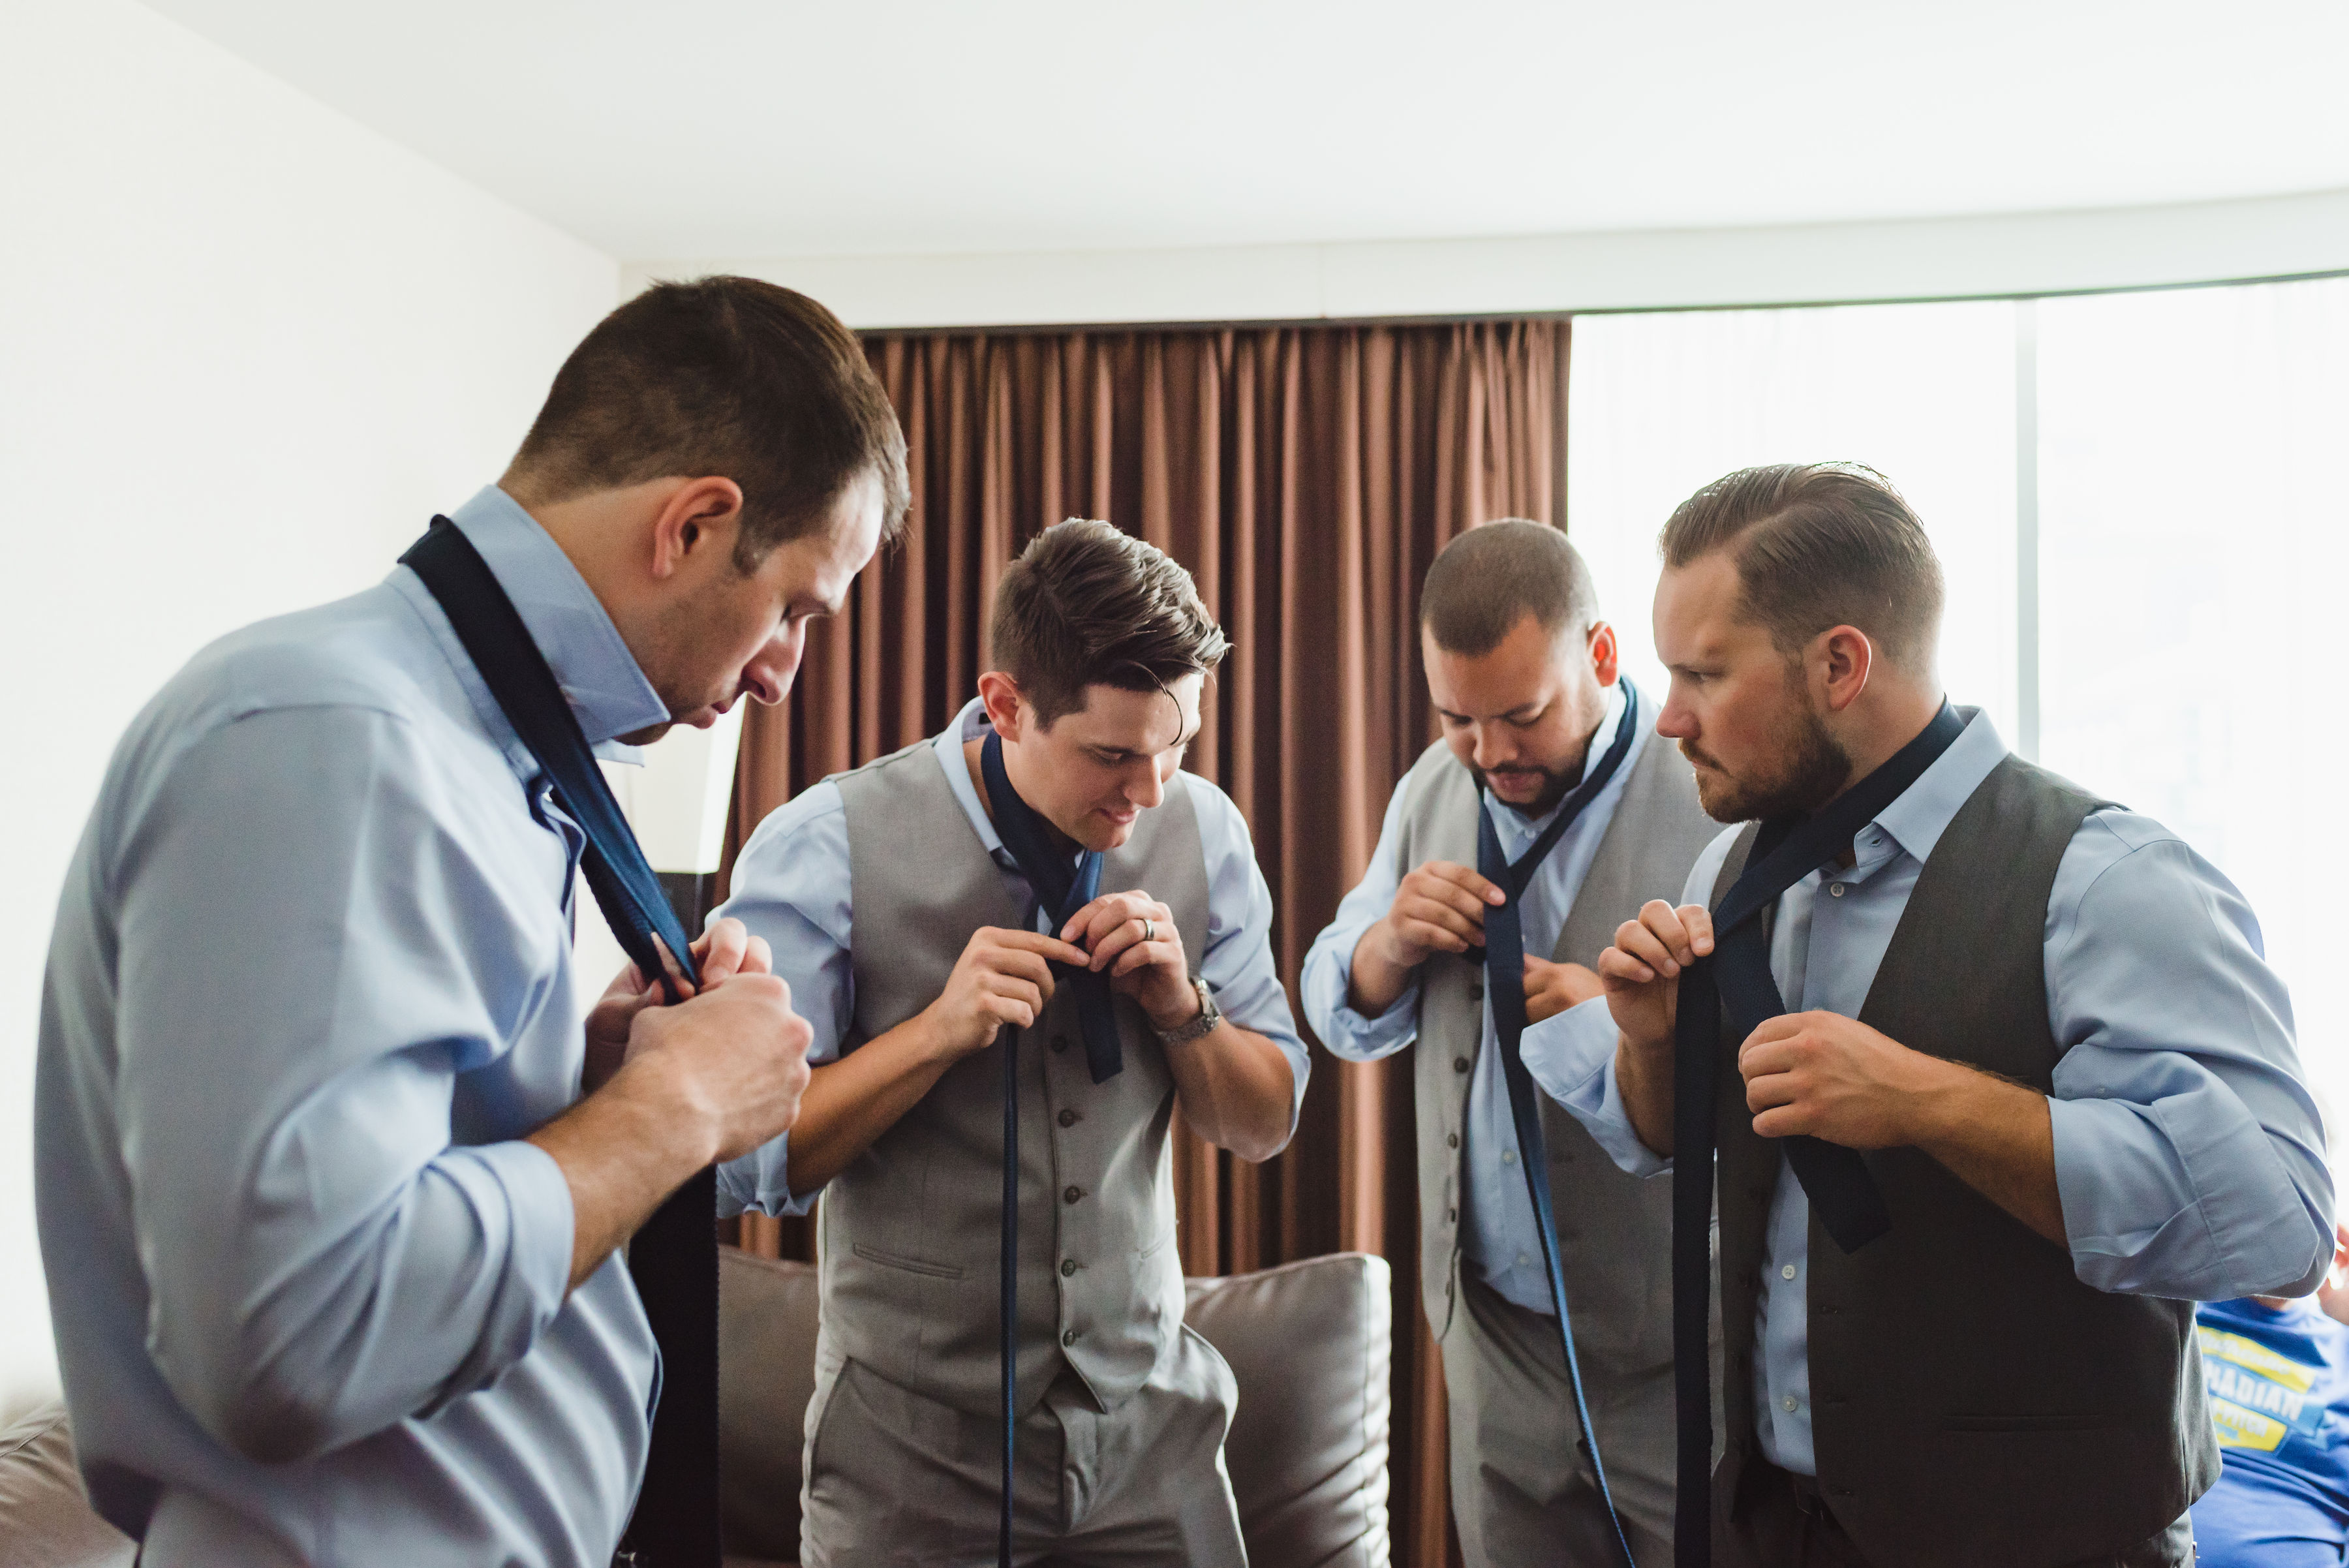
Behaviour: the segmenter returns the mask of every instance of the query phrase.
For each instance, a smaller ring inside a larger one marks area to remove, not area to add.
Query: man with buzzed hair
[[[2310,1292],[2333,1257],[2332,1193],[2317,1114],[2300,1073],[2285,988],[2263,960],[2257,921],[2227,878],[2170,832],[2009,753],[1984,714],[1947,703],[1936,670],[1941,573],[1920,521],[1884,476],[1851,464],[1796,464],[1736,472],[1692,495],[1664,525],[1655,640],[1672,679],[1659,732],[1680,742],[1720,833],[1671,905],[1658,898],[1620,928],[1599,965],[1607,992],[1529,1032],[1527,1064],[1630,1172],[1674,1172],[1682,1560],[1779,1568],[2182,1568],[2194,1555],[2187,1508],[2219,1469],[2194,1343],[2194,1300]],[[1727,1449],[1707,1488],[1702,1234],[1717,1186]]]
[[[1201,1137],[1249,1160],[1268,1159],[1288,1141],[1309,1070],[1268,944],[1272,903],[1237,806],[1180,764],[1226,640],[1179,564],[1104,522],[1070,519],[1034,538],[999,583],[978,693],[938,736],[814,785],[766,818],[742,850],[724,911],[766,940],[814,1034],[811,1086],[792,1132],[720,1172],[728,1206],[800,1213],[823,1193],[819,1384],[807,1417],[802,1562],[812,1568],[1062,1561],[1234,1568],[1246,1562],[1222,1447],[1237,1393],[1222,1357],[1185,1324],[1167,1137],[1175,1108]],[[1003,1469],[1007,1423],[1017,1438],[1007,1517]]]
[[[1422,645],[1430,692],[1444,730],[1395,789],[1370,867],[1307,956],[1301,989],[1309,1020],[1336,1055],[1372,1061],[1415,1044],[1423,1304],[1443,1352],[1449,1404],[1453,1505],[1464,1556],[1473,1568],[1618,1562],[1621,1550],[1580,1424],[1525,1159],[1543,1153],[1578,1359],[1622,1530],[1640,1568],[1669,1560],[1672,1506],[1667,1191],[1621,1174],[1569,1116],[1541,1107],[1538,1150],[1519,1138],[1504,1070],[1518,1028],[1600,993],[1593,966],[1615,929],[1657,885],[1676,885],[1711,835],[1687,763],[1650,733],[1653,711],[1619,675],[1616,633],[1599,616],[1588,569],[1560,531],[1510,518],[1470,529],[1433,562],[1421,593]],[[1521,1000],[1487,994],[1493,915],[1512,904],[1522,971],[1506,978]]]

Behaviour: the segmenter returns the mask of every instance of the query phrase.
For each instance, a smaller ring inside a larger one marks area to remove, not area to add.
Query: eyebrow
[[[1547,704],[1544,699],[1534,699],[1495,715],[1497,719],[1511,720],[1520,716],[1540,711]],[[1471,716],[1439,707],[1437,711],[1443,717],[1467,722],[1475,722]]]

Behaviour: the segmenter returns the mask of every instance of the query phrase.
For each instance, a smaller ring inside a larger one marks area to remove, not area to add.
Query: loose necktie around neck
[[[1740,1039],[1787,1009],[1772,973],[1764,914],[1793,885],[1850,848],[1857,833],[1909,789],[1964,731],[1964,722],[1946,701],[1933,720],[1902,749],[1814,816],[1772,818],[1761,824],[1741,876],[1713,910],[1714,951],[1682,969],[1676,1006],[1673,1201],[1673,1326],[1678,1445],[1675,1555],[1677,1568],[1711,1568],[1711,1397],[1709,1384],[1710,1248],[1723,1013]],[[1842,1251],[1852,1253],[1892,1225],[1882,1195],[1858,1151],[1806,1135],[1781,1139],[1785,1157],[1823,1229]]]
[[[1071,856],[1060,846],[1048,822],[1015,792],[1004,765],[1000,736],[990,729],[981,746],[981,771],[994,826],[1034,894],[1035,909],[1050,915],[1055,936],[1069,919],[1098,896],[1103,856],[1089,849]],[[999,1568],[1010,1568],[1017,1397],[1019,1129],[1017,1030],[1001,1032],[1003,1148],[999,1281],[999,1358],[1002,1414],[999,1524]],[[1123,1071],[1123,1054],[1108,975],[1056,962],[1050,966],[1057,985],[1073,990],[1092,1081],[1102,1083]]]
[[[1536,1089],[1521,1057],[1521,1038],[1527,1023],[1521,912],[1521,898],[1533,877],[1571,826],[1621,769],[1642,718],[1636,689],[1624,680],[1625,708],[1611,745],[1578,786],[1562,801],[1551,821],[1524,856],[1511,863],[1504,854],[1491,811],[1480,795],[1478,802],[1478,871],[1505,892],[1506,901],[1484,911],[1485,994],[1491,1004],[1522,1171],[1531,1199],[1575,1407],[1602,1501],[1608,1509],[1625,1568],[1632,1568],[1633,1560],[1611,1497],[1579,1370],[1557,1237],[1547,1159]]]
[[[689,983],[699,983],[689,940],[616,803],[558,682],[502,587],[469,539],[445,517],[434,517],[429,531],[400,557],[441,607],[481,679],[552,786],[558,803],[585,835],[582,870],[614,933],[641,974],[658,978],[672,1002],[678,999],[657,941]],[[628,1264],[661,1354],[661,1384],[643,1484],[621,1555],[653,1568],[720,1568],[718,1469],[717,1274],[714,1171],[704,1169],[659,1207],[629,1243]]]

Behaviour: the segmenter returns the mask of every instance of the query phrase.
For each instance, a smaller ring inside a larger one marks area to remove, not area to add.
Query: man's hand
[[[1506,901],[1502,890],[1472,868],[1450,862],[1430,859],[1403,877],[1387,913],[1364,931],[1351,956],[1348,1005],[1368,1017],[1384,1012],[1401,996],[1417,968],[1434,951],[1463,953],[1482,945],[1485,910]]]
[[[1170,1032],[1195,1018],[1200,1011],[1180,932],[1168,907],[1139,890],[1101,896],[1078,911],[1061,929],[1061,938],[1089,950],[1089,968],[1110,974],[1113,991],[1133,997],[1158,1031]]]
[[[939,997],[921,1014],[931,1056],[949,1062],[989,1046],[1006,1023],[1020,1029],[1031,1028],[1055,990],[1050,966],[1053,961],[1084,968],[1091,955],[1068,942],[1034,932],[1001,928],[982,928],[973,933]]]
[[[702,1127],[709,1147],[702,1163],[723,1162],[746,1153],[791,1129],[810,1075],[805,1059],[812,1029],[791,1009],[789,985],[769,973],[738,973],[680,1003],[640,1010],[634,1020],[626,1062],[609,1087],[616,1093],[637,1078],[659,1077],[656,1096],[668,1101],[683,1126]]]
[[[1862,1023],[1832,1012],[1810,1012],[1765,1020],[1740,1046],[1739,1062],[1756,1132],[1768,1137],[1806,1134],[1856,1149],[1915,1147],[2050,1242],[2069,1245],[2055,1169],[2048,1097],[2037,1090],[1971,1066],[1909,1049]]]
[[[1909,1049],[1858,1021],[1828,1012],[1806,1012],[1764,1020],[1741,1045],[1737,1058],[1756,1133],[1768,1137],[1807,1135],[1852,1148],[1871,1149],[1918,1144],[1912,1116],[1944,1082],[1953,1064]]]
[[[1619,926],[1613,945],[1601,955],[1598,968],[1614,1020],[1625,1041],[1644,1054],[1671,1051],[1675,1029],[1678,977],[1682,968],[1713,950],[1713,935],[1710,913],[1703,906],[1689,905],[1676,909],[1659,898],[1644,905],[1639,917]]]
[[[1675,909],[1660,899],[1644,905],[1638,919],[1619,926],[1614,945],[1601,954],[1598,968],[1619,1036],[1616,1063],[1617,1084],[1624,1106],[1641,1142],[1659,1156],[1670,1157],[1673,1146],[1674,1036],[1679,974],[1686,965],[1713,950],[1713,932],[1709,910],[1696,904]]]
[[[1555,962],[1526,955],[1524,961],[1527,1022],[1536,1024],[1604,993],[1606,985],[1596,972],[1579,964]]]
[[[647,982],[633,962],[618,973],[586,1017],[583,1093],[592,1093],[610,1079],[625,1060],[635,1017],[643,1008],[663,1004],[667,1000],[658,982]],[[717,920],[691,948],[704,987],[714,986],[736,973],[771,973],[771,950],[765,939],[750,935],[742,921],[730,917]],[[668,971],[683,999],[693,995],[695,989],[673,964]]]

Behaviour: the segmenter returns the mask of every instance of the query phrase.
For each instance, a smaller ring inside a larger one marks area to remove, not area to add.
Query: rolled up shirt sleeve
[[[1398,846],[1409,782],[1408,774],[1392,795],[1376,847],[1361,881],[1341,901],[1331,923],[1317,937],[1300,971],[1300,1000],[1310,1025],[1325,1047],[1340,1059],[1367,1063],[1391,1055],[1416,1041],[1419,993],[1416,975],[1392,1005],[1375,1016],[1363,1015],[1349,1004],[1351,960],[1363,934],[1387,914],[1399,889]]]
[[[811,787],[765,818],[741,850],[732,874],[729,900],[710,916],[739,918],[750,933],[769,941],[774,972],[789,985],[792,1008],[812,1028],[808,1063],[820,1066],[838,1060],[854,1016],[853,902],[849,841],[844,804],[837,786],[826,781]],[[718,1200],[721,1217],[752,1210],[771,1215],[803,1215],[811,1210],[821,1189],[795,1191],[789,1181],[789,1132],[717,1169]]]
[[[422,740],[408,719],[370,709],[321,706],[265,711],[225,725],[192,743],[118,846],[116,1113],[148,1293],[148,1341],[156,1365],[183,1407],[212,1437],[250,1458],[283,1461],[322,1454],[487,1386],[525,1355],[564,1305],[574,1228],[569,1189],[554,1159],[529,1143],[452,1141],[454,1080],[491,1060],[509,1035],[511,996],[490,971],[512,938],[495,893],[444,827],[451,803],[431,798]]]
[[[2200,1300],[2307,1293],[2321,1282],[2333,1251],[2333,1195],[2319,1117],[2300,1070],[2286,987],[2265,961],[2258,923],[2244,899],[2218,870],[2154,823],[2128,812],[2105,811],[2089,818],[2065,854],[2050,902],[2047,940],[2051,1023],[2064,1052],[2054,1072],[2051,1108],[2057,1180],[2075,1269],[2082,1282],[2109,1292]]]
[[[1208,888],[1208,919],[1206,950],[1197,959],[1196,972],[1216,996],[1219,1010],[1237,1027],[1263,1035],[1279,1049],[1292,1071],[1292,1091],[1289,1127],[1293,1134],[1309,1074],[1309,1059],[1296,1025],[1269,940],[1275,907],[1268,888],[1257,862],[1246,821],[1229,797],[1207,782],[1184,774],[1198,819]]]

